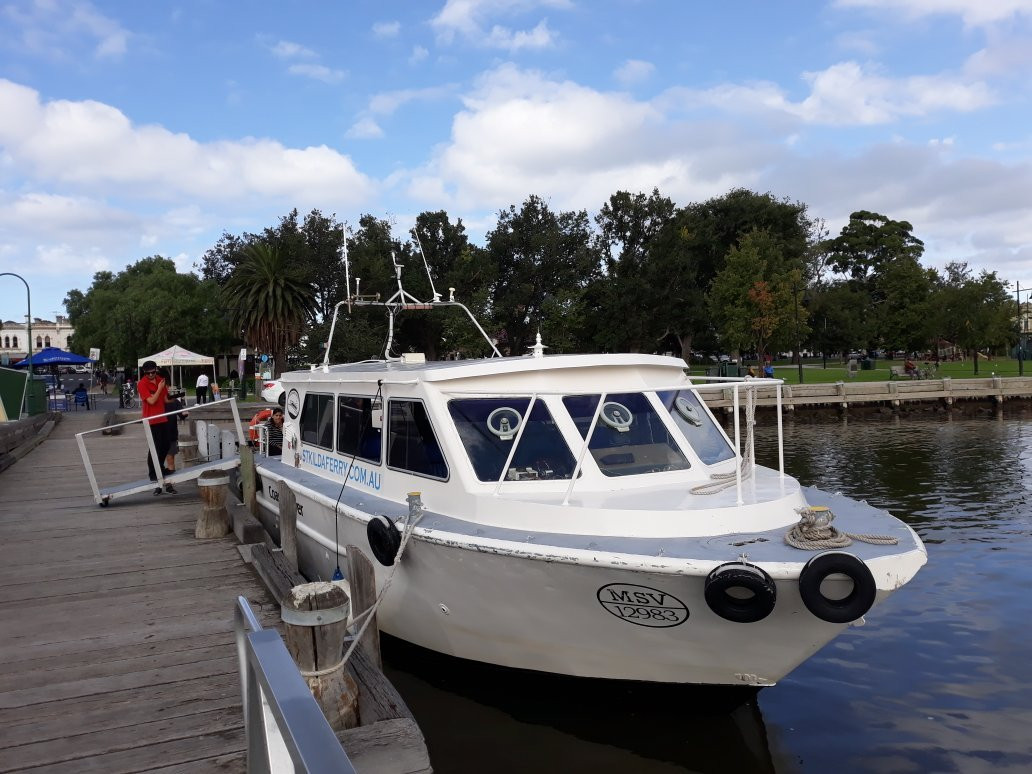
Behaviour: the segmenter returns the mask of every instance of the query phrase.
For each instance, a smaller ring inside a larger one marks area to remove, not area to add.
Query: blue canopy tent
[[[80,365],[92,363],[90,358],[66,351],[56,347],[47,347],[32,354],[30,358],[26,358],[14,363],[14,367],[20,367],[48,365]]]

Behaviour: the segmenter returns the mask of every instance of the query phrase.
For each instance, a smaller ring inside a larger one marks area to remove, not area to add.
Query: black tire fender
[[[775,582],[762,568],[742,561],[736,561],[723,564],[713,569],[706,578],[704,589],[704,596],[707,604],[714,613],[724,619],[738,623],[754,623],[767,617],[775,607],[777,595]],[[743,589],[751,593],[750,597],[744,598],[728,593],[732,589]]]
[[[849,623],[862,617],[872,606],[876,598],[877,588],[873,575],[865,563],[853,555],[845,552],[832,551],[819,554],[811,558],[802,569],[799,579],[799,593],[806,607],[814,616],[830,623],[838,624]],[[830,575],[841,574],[847,576],[853,584],[852,592],[841,599],[830,599],[821,592],[821,585]]]
[[[401,534],[395,525],[383,515],[374,515],[367,524],[367,538],[374,557],[384,566],[394,566],[401,543]]]

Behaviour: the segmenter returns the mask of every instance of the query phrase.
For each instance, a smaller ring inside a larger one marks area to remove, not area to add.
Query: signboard
[[[99,348],[90,348],[89,353],[89,358],[94,361],[100,361],[100,352]]]

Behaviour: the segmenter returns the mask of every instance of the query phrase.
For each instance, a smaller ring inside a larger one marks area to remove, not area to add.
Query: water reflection
[[[1032,665],[1028,644],[1032,639],[1032,423],[1022,418],[943,418],[786,424],[786,469],[804,483],[844,494],[890,510],[915,528],[928,545],[929,562],[905,589],[871,612],[866,625],[850,629],[774,687],[751,697],[726,691],[581,681],[492,668],[448,659],[393,641],[385,653],[389,674],[412,708],[428,740],[436,772],[675,772],[1026,772],[1032,769]],[[760,463],[777,466],[776,438],[761,426],[756,443]]]
[[[407,701],[427,739],[435,772],[640,772],[644,774],[671,772],[776,772],[768,747],[767,734],[753,689],[715,689],[579,679],[496,667],[450,658],[386,637],[385,671]]]

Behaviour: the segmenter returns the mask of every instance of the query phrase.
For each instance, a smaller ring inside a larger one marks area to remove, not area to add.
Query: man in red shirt
[[[167,395],[167,385],[157,372],[157,367],[154,361],[149,360],[144,362],[141,369],[143,374],[137,387],[142,407],[142,416],[145,420],[144,425],[148,427],[152,436],[162,474],[165,475],[164,461],[168,451],[169,443],[167,431],[167,417],[158,415],[165,413],[165,403]],[[157,481],[153,458],[148,451],[147,461],[150,481]],[[156,487],[153,494],[159,496],[162,492],[162,488]],[[166,491],[173,493],[174,489],[170,483],[166,485]]]

